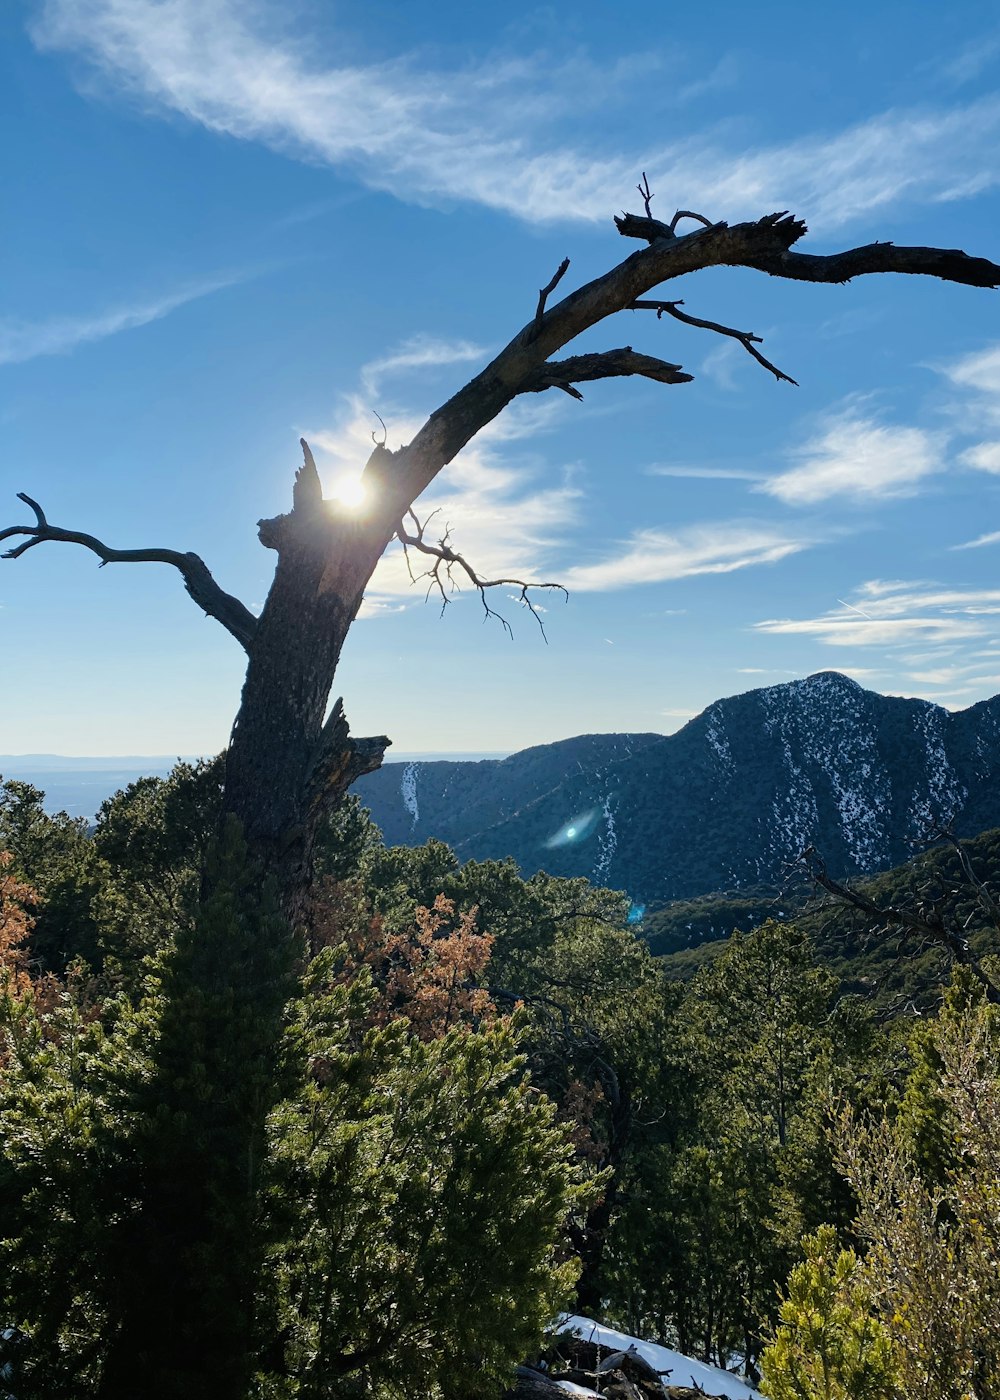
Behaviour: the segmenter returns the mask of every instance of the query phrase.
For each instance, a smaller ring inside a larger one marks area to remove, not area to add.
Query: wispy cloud
[[[761,481],[766,479],[763,473],[733,466],[714,467],[682,463],[655,463],[646,468],[646,474],[671,478],[681,478],[715,480],[744,480],[754,482]]]
[[[572,566],[560,578],[570,591],[609,591],[632,586],[682,579],[698,575],[727,573],[758,565],[773,563],[809,547],[809,541],[790,536],[769,525],[753,525],[737,522],[722,522],[689,527],[673,533],[656,529],[637,531],[629,540],[597,562]]]
[[[982,535],[969,541],[951,546],[951,550],[965,550],[989,546],[1000,542],[1000,531],[994,531]]]
[[[549,54],[508,56],[491,53],[477,64],[435,73],[407,56],[372,65],[321,66],[305,41],[295,45],[283,30],[280,8],[246,0],[44,0],[34,34],[40,47],[83,55],[114,84],[149,106],[170,109],[207,128],[355,173],[365,184],[411,200],[467,199],[534,221],[605,218],[634,184],[637,168],[646,168],[655,186],[676,191],[684,203],[719,217],[741,217],[775,208],[797,208],[818,225],[832,229],[900,200],[952,200],[974,194],[1000,181],[1000,99],[992,97],[960,107],[886,111],[841,132],[807,135],[785,144],[736,146],[674,130],[668,146],[621,151],[591,141],[585,150],[559,140],[559,119],[578,119],[589,101],[597,109],[612,91],[620,101],[636,88],[650,65],[639,58],[601,65],[579,58],[555,64]],[[718,69],[690,82],[689,96],[730,79]]]
[[[1000,416],[1000,344],[994,344],[980,351],[967,355],[945,368],[946,375],[954,384],[962,388],[974,390],[985,396],[985,401],[981,406],[984,410]]]
[[[0,317],[0,365],[24,362],[42,356],[68,353],[83,344],[96,342],[161,319],[182,306],[245,280],[252,273],[237,273],[189,284],[171,293],[83,316],[59,317],[34,322]]]
[[[1000,35],[993,33],[980,36],[978,39],[963,46],[955,56],[945,63],[941,71],[945,78],[956,85],[961,85],[975,80],[992,64],[1000,57]]]
[[[850,409],[827,420],[825,428],[801,448],[797,465],[768,479],[759,489],[793,506],[808,506],[839,496],[862,500],[895,498],[918,493],[924,479],[940,468],[943,443],[941,437],[918,428],[884,424]]]
[[[1000,441],[981,442],[963,452],[959,458],[962,463],[978,470],[993,474],[1000,474]]]
[[[488,353],[484,347],[465,340],[451,341],[426,335],[418,335],[408,339],[392,351],[365,364],[361,371],[362,386],[370,394],[378,393],[383,380],[402,373],[482,360]]]
[[[903,645],[929,645],[933,647],[980,639],[996,628],[1000,612],[1000,590],[943,588],[930,584],[872,580],[852,593],[853,602],[843,601],[839,607],[810,618],[769,619],[754,624],[754,630],[771,635],[809,636],[830,646],[891,648]]]

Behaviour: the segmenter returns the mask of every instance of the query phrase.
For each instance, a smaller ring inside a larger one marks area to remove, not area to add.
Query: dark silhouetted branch
[[[632,310],[654,310],[659,320],[665,314],[685,324],[704,329],[732,338],[741,343],[750,355],[779,380],[797,386],[797,381],[779,369],[755,347],[763,343],[762,338],[751,332],[743,332],[716,322],[693,316],[678,309],[685,303],[681,300],[673,301],[661,301],[638,299],[630,305]]]
[[[509,621],[489,605],[485,591],[498,587],[514,587],[519,590],[517,600],[531,612],[545,638],[544,624],[537,607],[530,597],[530,589],[558,590],[568,598],[566,587],[554,582],[530,582],[510,577],[487,579],[480,576],[470,563],[449,545],[449,530],[435,543],[426,541],[425,532],[435,512],[421,524],[412,508],[407,513],[414,525],[415,533],[408,532],[402,520],[397,526],[396,535],[403,547],[411,580],[415,582],[420,578],[428,578],[428,596],[437,589],[442,601],[442,612],[451,600],[448,593],[458,591],[459,585],[455,577],[456,569],[479,592],[486,617],[498,620],[509,636],[513,635]],[[411,549],[433,559],[434,563],[419,575],[414,574],[408,553]]]
[[[635,352],[630,346],[613,350],[571,357],[561,361],[550,361],[540,366],[522,387],[522,392],[541,392],[553,387],[561,389],[578,400],[584,396],[572,386],[576,383],[616,377],[640,376],[668,384],[690,383],[693,378],[678,365]]]
[[[567,256],[562,261],[551,279],[544,287],[539,290],[537,306],[534,321],[536,332],[541,325],[544,315],[547,298],[556,287],[570,266],[570,260]]]
[[[748,258],[745,265],[779,277],[810,282],[843,284],[860,275],[891,273],[933,276],[952,282],[985,289],[994,289],[1000,286],[1000,267],[987,259],[972,257],[959,250],[897,246],[891,243],[875,243],[839,253],[824,256],[787,251]]]
[[[338,698],[323,726],[310,766],[307,780],[309,809],[320,813],[333,802],[358,778],[379,768],[391,741],[387,736],[353,739],[344,711],[342,698]]]
[[[22,543],[8,550],[1,557],[15,560],[37,545],[49,542],[64,542],[80,545],[98,556],[102,566],[111,563],[165,563],[180,570],[188,594],[205,613],[219,622],[249,651],[258,623],[257,618],[237,599],[220,588],[202,559],[197,554],[165,549],[115,550],[91,534],[50,525],[40,505],[25,493],[18,493],[18,498],[31,508],[36,517],[35,525],[16,525],[0,530],[0,541],[24,536]]]

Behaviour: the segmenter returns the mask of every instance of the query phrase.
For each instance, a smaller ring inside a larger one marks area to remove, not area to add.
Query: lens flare
[[[591,834],[598,820],[599,809],[592,808],[574,816],[543,843],[546,849],[558,848],[578,843],[584,840]]]

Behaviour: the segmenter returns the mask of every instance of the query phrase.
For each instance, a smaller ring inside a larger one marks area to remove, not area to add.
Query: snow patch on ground
[[[417,775],[418,763],[410,762],[404,767],[401,779],[401,796],[404,808],[410,815],[412,820],[412,827],[416,826],[419,820],[419,810],[417,796]]]
[[[859,870],[872,870],[885,863],[889,849],[887,817],[891,804],[890,779],[878,756],[877,733],[865,708],[863,688],[841,676],[821,674],[761,692],[766,728],[780,740],[788,779],[787,792],[776,799],[773,820],[779,854],[796,857],[811,840],[818,818],[816,791],[806,772],[792,760],[793,748],[810,770],[823,775],[829,785],[848,855]]]
[[[604,832],[598,836],[599,855],[593,871],[592,882],[596,885],[601,885],[607,878],[618,844],[614,813],[609,793],[605,797],[601,808],[605,824]]]
[[[662,1373],[669,1371],[663,1378],[667,1385],[688,1387],[703,1390],[707,1396],[726,1397],[726,1400],[763,1400],[759,1392],[733,1374],[690,1358],[668,1348],[632,1337],[583,1317],[574,1315],[560,1319],[558,1331],[575,1333],[582,1338],[616,1350],[628,1351],[631,1346],[654,1369]],[[586,1390],[573,1392],[586,1394]]]
[[[948,827],[963,805],[968,793],[950,766],[944,745],[944,727],[946,712],[929,703],[926,708],[914,717],[914,728],[926,751],[926,790],[914,792],[908,820],[915,837],[920,840],[940,827]]]
[[[718,715],[716,707],[712,707],[706,712],[708,721],[705,732],[707,741],[719,760],[724,769],[732,768],[732,756],[728,740],[722,730],[718,721]]]

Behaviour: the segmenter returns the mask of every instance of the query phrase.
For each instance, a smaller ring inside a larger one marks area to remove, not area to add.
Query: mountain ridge
[[[961,834],[973,834],[1000,823],[1000,696],[952,713],[926,700],[882,695],[837,672],[827,671],[718,700],[674,734],[586,735],[528,749],[497,761],[390,764],[361,780],[356,789],[390,843],[417,844],[433,836],[450,843],[462,860],[513,857],[526,876],[539,869],[627,889],[637,902],[655,902],[779,881],[806,845],[816,845],[832,871],[842,875],[870,874],[900,864],[935,827],[952,826]]]

